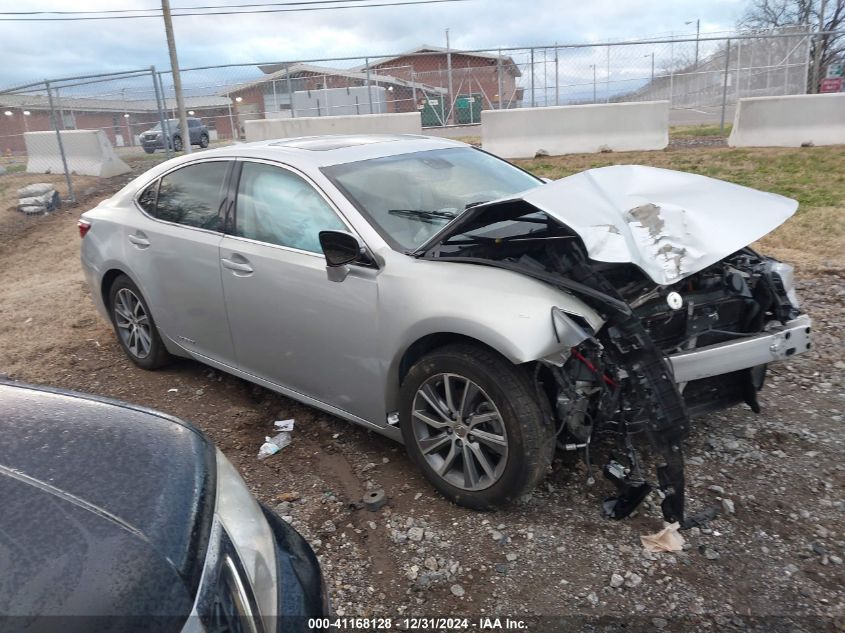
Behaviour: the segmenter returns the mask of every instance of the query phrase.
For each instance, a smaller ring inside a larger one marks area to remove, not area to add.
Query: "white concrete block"
[[[265,119],[244,121],[246,141],[254,141],[309,136],[343,134],[422,134],[421,116],[419,112],[406,113],[315,117],[299,117],[287,119]]]
[[[131,171],[128,165],[118,157],[105,134],[102,130],[66,130],[60,132],[69,171],[76,174],[103,177],[111,177]],[[64,170],[57,137],[55,131],[25,132],[24,137],[27,153],[27,172],[61,174]]]
[[[531,158],[541,149],[551,155],[613,151],[657,150],[668,146],[668,101],[643,102],[526,108],[507,110],[484,110],[481,114],[482,149],[505,158]]]
[[[845,92],[830,94],[800,95],[746,98],[740,99],[735,114],[734,124],[728,140],[729,145],[735,147],[755,146],[760,147],[768,146],[797,147],[804,145],[822,145],[845,144]]]

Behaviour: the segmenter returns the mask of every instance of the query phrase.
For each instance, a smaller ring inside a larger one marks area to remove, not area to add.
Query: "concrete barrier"
[[[265,119],[244,121],[246,141],[254,141],[307,136],[341,134],[422,134],[421,114],[417,112],[407,113],[315,117],[301,117],[286,119]]]
[[[131,172],[129,166],[118,157],[105,134],[102,130],[66,130],[60,132],[69,171],[76,174],[103,177],[109,177]],[[55,131],[44,132],[28,132],[24,134],[27,156],[27,173],[45,173],[62,174],[64,169]]]
[[[734,124],[728,140],[729,145],[735,147],[762,147],[767,146],[798,147],[804,145],[822,145],[845,144],[845,93],[744,98],[740,99],[735,114]]]
[[[527,108],[507,110],[486,110],[481,112],[481,132],[483,149],[504,158],[531,158],[541,150],[551,155],[608,151],[658,150],[668,146],[668,101]]]

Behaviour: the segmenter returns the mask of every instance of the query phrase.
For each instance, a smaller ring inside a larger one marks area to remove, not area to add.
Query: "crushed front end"
[[[764,383],[767,363],[809,350],[810,318],[802,313],[792,285],[792,267],[743,247],[716,257],[698,250],[699,269],[685,272],[680,262],[689,251],[681,242],[659,247],[671,269],[664,278],[651,273],[639,260],[604,262],[593,256],[603,244],[593,235],[585,236],[526,198],[500,201],[479,212],[471,209],[416,255],[423,257],[493,266],[532,276],[576,296],[604,319],[603,326],[594,331],[582,316],[552,309],[551,324],[564,351],[535,363],[534,372],[539,397],[548,399],[560,449],[581,451],[589,463],[591,446],[599,437],[614,437],[621,451],[604,466],[604,476],[616,485],[618,493],[604,502],[605,515],[616,520],[629,515],[653,488],[661,490],[663,518],[689,528],[709,518],[706,513],[688,517],[684,505],[685,488],[683,442],[689,431],[691,416],[744,402],[758,413],[757,393]],[[644,475],[637,449],[649,445],[659,462],[655,482]],[[654,205],[648,231],[661,226],[661,207]],[[642,217],[628,215],[627,221],[642,229]],[[652,234],[653,244],[659,244],[665,235]]]

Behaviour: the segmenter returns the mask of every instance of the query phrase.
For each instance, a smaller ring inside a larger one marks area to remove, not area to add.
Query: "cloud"
[[[344,10],[178,18],[174,20],[180,64],[184,68],[213,65],[377,55],[402,51],[424,43],[445,46],[445,28],[449,28],[453,48],[490,48],[617,40],[690,31],[684,22],[699,18],[709,31],[730,29],[745,6],[744,0],[652,0],[635,3],[601,0],[585,3],[563,3],[558,0],[473,0],[460,3]],[[3,63],[0,67],[0,86],[95,72],[111,72],[154,65],[160,69],[170,69],[161,19],[132,20],[60,22],[0,22],[0,39],[3,43]],[[82,0],[39,0],[38,9],[90,10],[90,4]],[[254,75],[254,68],[220,68],[219,81],[234,81]],[[0,1],[0,11],[20,10],[20,2]],[[594,56],[572,49],[565,56],[569,61]],[[173,6],[196,4],[193,0],[174,0]],[[350,67],[355,61],[338,61],[333,65]],[[158,3],[148,0],[145,5],[154,8]]]

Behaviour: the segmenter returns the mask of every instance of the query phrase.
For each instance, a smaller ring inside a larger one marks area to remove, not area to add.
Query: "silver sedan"
[[[173,356],[192,358],[401,441],[432,484],[449,499],[472,508],[492,508],[523,496],[545,475],[556,449],[588,452],[599,436],[617,438],[624,456],[605,466],[618,491],[604,506],[609,517],[628,515],[651,486],[638,469],[637,449],[641,444],[658,453],[666,519],[684,520],[682,440],[694,414],[743,402],[755,409],[767,364],[809,348],[809,318],[800,311],[789,267],[746,247],[794,213],[795,201],[700,176],[637,166],[599,168],[549,183],[478,149],[449,140],[410,136],[333,136],[243,144],[173,159],[150,170],[81,218],[82,262],[96,305],[114,327],[120,345],[137,366],[155,370]]]

